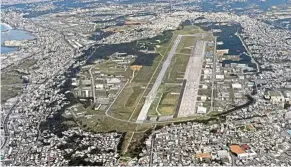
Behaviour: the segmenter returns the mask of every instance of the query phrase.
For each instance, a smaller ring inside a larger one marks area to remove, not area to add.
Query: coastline
[[[16,29],[12,26],[4,22],[1,22],[1,54],[8,54],[19,50],[20,48],[20,46],[13,46],[5,45],[5,41],[18,42],[33,40],[36,38],[33,33],[26,30],[18,29]]]
[[[1,25],[5,26],[6,29],[3,31],[1,28],[1,32],[5,32],[13,29],[13,27],[8,24],[4,22],[1,22]]]
[[[252,62],[256,64],[257,72],[258,74],[260,71],[260,67],[258,63],[254,58],[249,50],[247,46],[244,42],[239,33],[235,33],[235,35],[239,38],[246,50],[251,59]]]

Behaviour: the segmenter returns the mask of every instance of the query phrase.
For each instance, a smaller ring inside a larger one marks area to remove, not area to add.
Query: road
[[[137,119],[137,122],[141,122],[145,120],[146,120],[148,111],[156,96],[157,92],[158,89],[161,84],[167,70],[171,63],[171,61],[175,54],[175,52],[181,40],[182,36],[180,35],[178,35],[167,57],[162,66],[162,68],[151,90],[148,95],[147,94],[146,100],[143,106]]]
[[[155,131],[152,135],[151,144],[150,158],[149,162],[149,166],[152,166],[153,160],[153,148],[155,137]]]
[[[90,75],[91,79],[91,87],[93,95],[93,100],[95,105],[96,103],[96,99],[95,84],[95,79],[93,75],[92,74],[92,69],[96,67],[95,66],[94,64],[89,70]],[[94,54],[97,48],[95,46],[95,50],[90,54],[89,59],[93,54],[93,52]]]
[[[254,62],[256,65],[257,69],[257,73],[261,72],[260,71],[260,68],[258,63],[254,60],[252,55],[248,48],[244,42],[239,34],[240,33],[235,33],[235,35],[239,38],[242,43],[248,54]]]
[[[109,112],[112,106],[115,102],[123,90],[127,85],[129,81],[128,79],[127,81],[122,88],[123,89],[120,89],[112,103],[110,105],[105,112],[106,116],[110,117],[111,118],[116,119],[120,121],[123,120],[121,121],[127,122],[131,122],[129,121],[120,119],[113,117],[109,114]]]
[[[1,89],[3,87],[24,87],[26,85],[23,83],[21,84],[14,84],[4,85],[0,85]]]
[[[96,103],[96,99],[95,84],[95,80],[93,75],[92,74],[92,68],[94,68],[94,66],[92,66],[89,70],[90,75],[91,79],[91,87],[93,95],[93,100],[95,105]]]
[[[217,41],[217,37],[215,37],[214,51],[212,52],[214,52],[213,57],[213,68],[212,83],[211,98],[211,104],[210,111],[213,111],[214,95],[215,80],[216,76],[216,63],[217,59],[216,54]]]
[[[19,101],[19,99],[18,99],[9,110],[6,116],[5,117],[3,124],[4,136],[4,141],[1,146],[1,150],[3,150],[3,149],[6,145],[9,140],[9,133],[7,125],[9,120],[9,117],[12,112],[12,111],[18,103]]]

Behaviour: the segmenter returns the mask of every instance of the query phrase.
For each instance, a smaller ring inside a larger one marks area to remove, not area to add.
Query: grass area
[[[137,74],[133,80],[132,83],[140,85],[141,87],[148,88],[141,91],[139,96],[134,95],[132,96],[137,97],[135,103],[130,109],[128,108],[120,108],[119,112],[123,113],[127,112],[128,116],[128,119],[131,118],[130,120],[135,121],[138,116],[141,109],[143,105],[145,100],[145,96],[147,95],[151,88],[153,83],[157,77],[161,68],[161,63],[166,57],[167,53],[169,48],[172,43],[172,41],[168,41],[170,42],[164,43],[162,44],[158,51],[160,54],[156,56],[153,62],[152,66],[143,66],[143,67]],[[124,98],[121,94],[119,98]],[[118,103],[116,104],[117,103],[113,104],[118,106]],[[148,82],[152,81],[151,82],[151,83]],[[125,115],[126,114],[122,115],[125,116]]]
[[[141,93],[142,91],[141,87],[136,86],[136,87],[131,88],[133,89],[133,91],[127,101],[125,105],[126,107],[130,107],[134,105],[138,97]]]
[[[178,102],[179,94],[170,94],[180,92],[181,87],[177,86],[171,86],[163,84],[164,85],[161,85],[158,91],[156,98],[152,104],[149,110],[148,115],[149,117],[158,116],[160,113],[160,116],[173,115]]]
[[[206,115],[211,117],[212,116],[216,116],[221,113],[217,111],[211,111],[206,114]]]
[[[1,103],[3,103],[7,101],[7,100],[16,96],[20,93],[23,88],[21,87],[8,87],[2,86],[1,89]]]
[[[164,116],[169,115],[173,115],[175,111],[175,106],[173,105],[163,105],[159,107],[159,113]]]
[[[173,92],[180,92],[180,89],[176,88],[171,88],[169,91],[164,93],[162,98],[159,104],[158,109],[159,113],[162,115],[173,115],[177,106],[179,97],[179,94],[170,94]]]
[[[151,106],[148,112],[148,116],[151,117],[158,116],[158,112],[157,110],[161,99],[163,95],[163,93],[160,89],[159,92],[157,94],[155,99],[151,105]]]
[[[182,30],[179,30],[175,32],[183,35],[190,34],[194,34],[204,32],[200,27],[189,25],[185,26],[184,26]]]
[[[130,117],[123,114],[126,114],[128,109],[125,105],[126,105],[129,98],[134,91],[133,92],[132,86],[128,85],[129,86],[126,86],[111,108],[111,112],[110,110],[111,115],[118,116],[118,118],[127,119],[129,119],[126,117]]]
[[[211,96],[211,91],[212,93],[211,89],[199,89],[198,91],[198,95],[205,95],[209,97]]]
[[[174,83],[181,83],[185,73],[190,56],[191,55],[186,55],[176,54],[173,59],[174,59],[171,64],[169,68],[166,73],[166,78],[165,82]]]
[[[126,153],[131,141],[134,134],[134,132],[130,132],[126,133],[124,137],[124,141],[121,148],[121,153],[122,155],[126,154]]]
[[[12,84],[22,84],[23,82],[23,80],[21,78],[22,75],[19,74],[13,71],[8,71],[10,72],[1,73],[1,86],[4,86],[5,88],[5,85],[10,86]]]
[[[137,74],[133,80],[133,82],[140,83],[142,83],[147,84],[150,80],[153,74],[159,63],[163,58],[161,55],[158,55],[154,60],[153,64],[151,65],[153,66],[143,66]]]
[[[23,80],[21,77],[27,74],[23,74],[17,71],[17,69],[30,71],[30,68],[37,62],[33,59],[25,59],[24,61],[20,63],[16,66],[12,66],[7,68],[6,69],[1,71],[1,102],[4,102],[11,98],[15,97],[16,96],[21,92],[24,87]]]
[[[177,48],[176,53],[182,53],[189,54],[191,53],[191,49],[192,49],[196,41],[196,37],[191,37],[186,36],[182,37],[182,38]],[[183,49],[183,53],[182,51]]]
[[[179,98],[179,95],[177,94],[173,94],[167,93],[163,98],[160,103],[162,105],[169,105],[176,104]]]
[[[98,64],[95,68],[96,70],[100,70],[101,73],[112,75],[121,75],[127,78],[129,78],[131,76],[132,72],[133,71],[129,68],[116,68],[117,64],[118,63],[111,61],[113,60],[109,60],[105,62],[104,62],[99,65]]]
[[[141,98],[141,96],[144,90],[142,87],[146,86],[136,83],[128,83],[128,84],[121,93],[113,105],[110,110],[110,115],[121,119],[128,120],[130,117],[137,104],[139,98]]]
[[[190,56],[192,49],[192,47],[183,47],[185,48],[181,49],[179,53],[184,54],[189,54]]]
[[[83,129],[88,130],[92,130],[96,132],[108,132],[113,131],[122,132],[135,131],[137,124],[133,123],[122,122],[111,118],[106,116],[104,113],[99,112],[99,114],[93,115],[90,119],[86,118],[80,118],[78,121]]]
[[[167,121],[169,122],[157,122],[156,124],[160,126],[165,126],[170,124],[173,123],[188,122],[188,121],[193,122],[204,122],[206,123],[212,120],[219,119],[219,117],[217,116],[200,115],[195,115],[195,116],[184,117],[180,117],[176,118],[171,122]]]
[[[139,155],[143,148],[144,141],[148,135],[150,131],[150,130],[146,133],[147,132],[141,133],[134,133],[130,141],[128,142],[130,142],[127,149],[128,151],[127,150],[127,155],[134,157],[140,156]]]

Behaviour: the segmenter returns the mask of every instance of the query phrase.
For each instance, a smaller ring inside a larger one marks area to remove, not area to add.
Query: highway
[[[196,103],[197,99],[200,80],[200,79],[202,68],[205,52],[206,45],[206,41],[200,41],[198,40],[195,45],[195,46],[192,51],[191,56],[188,62],[184,78],[186,81],[185,89],[180,106],[179,110],[178,117],[185,117],[193,115],[196,113]]]
[[[93,95],[94,106],[96,103],[96,99],[95,84],[95,80],[93,75],[92,74],[92,68],[94,68],[94,66],[92,66],[89,70],[90,75],[91,79],[91,87]]]
[[[3,87],[24,87],[26,85],[23,83],[21,84],[14,84],[4,85],[0,85],[1,89]]]
[[[136,122],[141,122],[146,120],[148,111],[156,96],[157,92],[158,89],[161,84],[166,72],[168,68],[171,63],[171,61],[175,54],[175,52],[181,40],[182,36],[183,35],[178,35],[167,57],[162,66],[162,68],[151,90],[147,96],[144,104],[138,117]]]
[[[91,87],[93,95],[94,106],[96,103],[96,99],[95,84],[95,79],[93,75],[92,74],[92,69],[96,67],[95,66],[94,64],[89,70],[90,75],[91,79]],[[94,54],[97,48],[95,46],[95,50],[90,54],[89,59],[93,54],[93,52]]]
[[[3,150],[9,140],[10,135],[8,129],[7,124],[8,126],[9,117],[12,112],[13,109],[15,108],[19,101],[19,99],[18,99],[9,110],[5,117],[3,124],[4,134],[4,141],[1,142],[1,150]]]

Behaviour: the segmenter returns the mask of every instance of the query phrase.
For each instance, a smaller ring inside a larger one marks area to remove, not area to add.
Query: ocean
[[[4,41],[9,40],[25,40],[34,39],[34,36],[28,32],[22,30],[14,29],[10,26],[4,23],[1,23],[1,54],[8,53],[15,51],[19,48],[15,47],[8,47],[2,46],[4,42]]]

